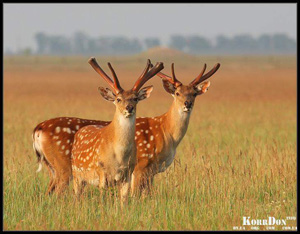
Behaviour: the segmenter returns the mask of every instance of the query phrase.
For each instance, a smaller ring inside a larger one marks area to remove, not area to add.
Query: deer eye
[[[197,95],[197,93],[194,93],[193,96],[196,97]]]
[[[175,94],[176,96],[180,96],[180,95],[177,91]]]
[[[138,100],[138,98],[133,98],[133,101],[137,102]]]
[[[117,102],[120,103],[121,101],[121,99],[119,98],[117,98]]]

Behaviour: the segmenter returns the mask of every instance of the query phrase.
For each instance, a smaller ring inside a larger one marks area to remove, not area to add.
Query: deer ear
[[[150,95],[153,89],[153,86],[149,86],[142,88],[138,93],[138,100],[140,101],[149,97],[150,97]]]
[[[98,90],[102,96],[102,97],[108,101],[114,101],[115,99],[115,94],[108,88],[98,87]]]
[[[207,92],[208,88],[210,85],[210,81],[205,81],[207,82],[204,82],[196,86],[198,96],[199,95],[200,95]]]
[[[162,79],[164,89],[169,93],[173,95],[174,94],[176,89],[175,86],[166,79]]]

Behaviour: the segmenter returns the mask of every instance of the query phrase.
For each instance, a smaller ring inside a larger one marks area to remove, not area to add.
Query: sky
[[[205,36],[210,40],[221,34],[231,37],[240,34],[246,33],[256,37],[264,33],[270,34],[279,33],[284,33],[296,40],[296,4],[257,4],[205,4],[201,3],[189,4],[140,4],[136,3],[128,4],[48,4],[11,4],[5,3],[3,8],[4,14],[4,51],[9,48],[10,50],[15,51],[22,48],[29,47],[36,49],[36,44],[34,38],[35,33],[39,32],[43,32],[50,35],[62,35],[70,37],[76,32],[81,31],[92,37],[121,35],[131,38],[135,38],[143,39],[147,37],[159,37],[165,45],[172,34]]]

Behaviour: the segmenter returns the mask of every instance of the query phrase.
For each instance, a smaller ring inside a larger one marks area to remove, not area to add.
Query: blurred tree
[[[75,32],[72,38],[72,52],[75,54],[86,54],[88,52],[89,48],[89,38],[85,33],[81,32]]]
[[[146,50],[147,49],[155,47],[160,46],[161,43],[160,42],[159,38],[146,38],[144,41],[146,46]]]
[[[261,35],[257,40],[257,47],[259,52],[262,53],[272,53],[274,50],[273,41],[272,36],[265,34]]]
[[[39,54],[43,54],[47,52],[48,38],[46,34],[42,32],[39,32],[35,34],[35,39],[37,43],[37,53]]]
[[[181,35],[171,35],[169,43],[169,47],[191,53],[209,53],[246,54],[279,53],[296,53],[297,46],[295,40],[290,38],[284,34],[276,34],[272,36],[267,34],[263,34],[255,40],[251,35],[243,34],[229,38],[223,35],[216,36],[216,46],[213,46],[209,40],[203,37],[196,35],[186,37]],[[143,49],[143,43],[137,38],[130,39],[123,36],[108,36],[96,38],[90,38],[85,34],[81,32],[76,32],[70,39],[60,35],[49,36],[42,32],[38,32],[35,36],[35,40],[37,44],[37,54],[52,54],[56,55],[71,54],[91,54],[116,55],[133,54],[141,52]],[[151,37],[146,39],[142,42],[149,48],[160,45],[160,39]]]
[[[188,52],[193,53],[207,53],[211,52],[212,46],[211,44],[206,38],[195,35],[193,36],[191,36],[187,37],[187,40]]]
[[[102,51],[101,50],[101,43],[99,38],[97,39],[90,39],[88,40],[87,49],[87,53],[90,54],[98,53],[99,55]]]
[[[50,36],[52,37],[48,37],[49,46],[50,54],[71,54],[71,48],[70,43],[68,39],[62,36]]]
[[[283,52],[287,53],[288,52],[296,52],[296,42],[288,37],[287,35],[283,34],[275,34],[273,37],[274,50],[281,53]]]
[[[142,44],[140,40],[136,38],[133,38],[131,41],[131,47],[132,53],[138,53],[142,52],[143,48]]]
[[[252,36],[247,34],[242,34],[244,35],[238,35],[234,37],[233,36],[232,42],[233,48],[233,52],[241,54],[250,53],[250,54],[255,53],[258,51],[258,46],[256,41]]]
[[[128,39],[124,37],[115,37],[111,39],[110,53],[113,54],[125,54],[129,52],[130,52],[130,43]]]
[[[185,50],[185,49],[187,46],[187,42],[185,37],[180,35],[172,35],[170,39],[169,47],[180,50]]]
[[[232,43],[231,39],[230,39],[227,37],[223,35],[218,35],[216,39],[216,42],[215,51],[221,53],[219,52],[224,53],[224,52],[226,53],[230,53],[230,52],[232,48]]]

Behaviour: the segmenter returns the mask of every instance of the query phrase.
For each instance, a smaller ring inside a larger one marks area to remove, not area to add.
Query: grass
[[[264,219],[270,216],[283,220],[288,216],[297,216],[297,198],[296,172],[297,168],[296,131],[296,57],[277,56],[241,57],[197,57],[181,63],[179,58],[174,58],[179,79],[186,83],[195,77],[200,70],[199,63],[207,62],[209,69],[215,63],[221,61],[221,68],[211,80],[210,90],[196,101],[189,128],[185,137],[177,149],[175,160],[167,171],[156,176],[151,197],[131,198],[128,205],[122,210],[120,206],[116,191],[112,189],[101,195],[96,187],[88,186],[79,202],[73,197],[72,184],[62,197],[44,196],[49,180],[48,173],[44,166],[42,173],[36,174],[37,165],[32,146],[31,134],[34,127],[43,120],[58,116],[75,116],[85,118],[109,120],[113,116],[114,109],[111,103],[104,102],[96,91],[97,86],[105,84],[86,63],[87,58],[23,57],[9,57],[4,60],[4,164],[4,230],[231,230],[242,225],[242,216],[250,216],[255,219]],[[166,111],[173,99],[165,92],[158,77],[150,81],[155,87],[152,96],[138,105],[138,116],[156,116]],[[147,63],[143,56],[129,57],[109,58],[126,89],[130,86]],[[169,74],[171,58],[165,58],[165,72]],[[288,226],[296,226],[296,221],[287,221]],[[275,230],[282,230],[282,226],[275,226]],[[98,61],[110,61],[105,58],[99,58]],[[259,230],[266,230],[262,225]]]

